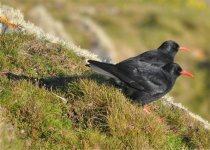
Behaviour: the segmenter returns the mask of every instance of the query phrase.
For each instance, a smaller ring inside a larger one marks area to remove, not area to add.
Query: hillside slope
[[[5,124],[11,124],[16,134],[15,137],[18,140],[8,140],[5,146],[18,144],[21,149],[25,148],[30,149],[126,149],[182,149],[193,149],[197,148],[202,149],[206,149],[210,148],[210,131],[205,128],[204,124],[189,116],[188,112],[169,105],[161,101],[151,104],[152,110],[152,114],[146,114],[141,107],[133,103],[123,95],[121,91],[113,85],[112,81],[108,81],[102,77],[94,74],[85,65],[85,58],[75,54],[73,48],[68,48],[58,43],[53,43],[45,38],[38,38],[36,34],[29,34],[26,29],[25,33],[21,31],[3,34],[0,40],[0,70],[1,74],[0,83],[0,104],[4,111]],[[0,134],[0,139],[4,139],[5,136],[9,136],[9,133]]]
[[[103,49],[103,58],[106,54],[104,49],[114,50],[115,58],[114,62],[116,62],[138,54],[143,52],[146,50],[158,47],[163,41],[172,39],[176,41],[181,45],[188,47],[192,50],[192,56],[185,53],[178,53],[175,60],[185,69],[190,71],[196,76],[195,80],[187,80],[183,77],[178,79],[178,81],[176,85],[170,93],[174,97],[176,102],[180,102],[186,106],[192,111],[200,115],[210,121],[210,91],[209,93],[210,81],[209,77],[210,75],[210,47],[209,43],[210,35],[207,31],[210,31],[210,20],[205,18],[210,18],[210,5],[207,5],[204,0],[129,0],[129,2],[120,0],[108,0],[104,1],[90,0],[59,0],[50,0],[46,1],[34,0],[27,1],[23,0],[1,0],[0,4],[5,4],[21,10],[24,14],[26,20],[29,20],[37,25],[44,24],[43,29],[47,27],[56,32],[54,27],[60,22],[63,27],[63,31],[57,30],[58,35],[64,31],[64,33],[70,35],[74,42],[84,48],[89,49],[99,54],[99,50]],[[94,23],[101,30],[95,31]],[[32,13],[37,18],[35,21],[31,15]],[[104,35],[99,31],[102,31],[107,35],[104,40]],[[110,42],[107,42],[107,36]],[[43,9],[48,15],[42,11]],[[74,19],[76,15],[78,18]],[[184,91],[190,91],[191,92],[183,92]]]

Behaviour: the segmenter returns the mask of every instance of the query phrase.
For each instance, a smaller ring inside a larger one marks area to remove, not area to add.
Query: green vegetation
[[[8,124],[9,120],[9,119],[6,118],[5,113],[6,113],[5,110],[6,109],[0,108],[0,145],[1,149],[8,150],[8,149],[11,150],[21,149],[23,146],[21,140],[17,138],[15,134],[15,130],[13,126],[9,123]]]
[[[134,50],[131,55],[137,54],[145,50],[154,48],[161,44],[161,42],[170,39],[175,40],[181,44],[193,50],[193,56],[185,53],[179,53],[176,58],[177,62],[185,69],[194,73],[196,78],[193,81],[184,77],[181,77],[171,93],[176,101],[180,102],[191,109],[190,110],[210,120],[210,103],[209,86],[210,82],[209,75],[209,68],[210,64],[209,43],[210,35],[208,32],[210,29],[210,19],[209,21],[210,13],[209,6],[204,1],[200,0],[136,0],[123,1],[121,0],[108,0],[104,1],[92,0],[73,0],[69,1],[65,0],[60,1],[54,0],[50,0],[42,2],[41,5],[45,6],[52,16],[58,20],[62,21],[67,31],[71,36],[77,45],[79,45],[84,48],[91,49],[91,36],[87,33],[81,31],[78,24],[73,22],[69,19],[72,15],[77,14],[93,19],[96,23],[100,25],[110,37],[116,48],[117,53],[121,54],[124,49],[125,52]],[[8,4],[16,8],[21,8],[27,19],[27,13],[36,5],[41,4],[36,0],[32,0],[28,1],[24,0],[2,0],[2,4]],[[124,56],[120,55],[119,60],[129,57],[126,53]],[[93,13],[88,13],[88,10],[93,11]]]
[[[109,82],[101,77],[94,74],[86,67],[84,61],[69,50],[59,45],[36,39],[33,35],[13,34],[7,34],[1,38],[0,51],[0,70],[1,74],[0,83],[0,104],[5,110],[5,116],[15,129],[19,147],[24,146],[24,149],[123,149],[193,149],[197,148],[202,149],[206,149],[210,148],[210,132],[202,127],[204,126],[193,120],[184,112],[165,105],[160,101],[151,104],[152,109],[152,113],[146,114],[141,107],[133,103],[122,94],[120,90],[115,87]],[[68,102],[66,103],[55,95],[67,98]]]

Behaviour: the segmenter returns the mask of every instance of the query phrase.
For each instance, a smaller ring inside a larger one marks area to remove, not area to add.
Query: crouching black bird
[[[128,63],[133,60],[146,62],[151,64],[155,66],[161,67],[165,65],[174,61],[174,58],[176,54],[179,50],[186,51],[191,51],[188,48],[179,46],[179,44],[174,41],[170,40],[163,42],[160,46],[160,47],[154,50],[147,51],[139,55],[125,60],[117,64],[118,65],[122,65],[126,63]]]
[[[89,60],[89,65],[94,72],[113,78],[118,82],[124,83],[123,84],[126,89],[125,94],[135,101],[136,101],[141,104],[144,105],[159,99],[160,98],[170,91],[174,85],[176,80],[178,76],[182,75],[181,74],[192,77],[194,76],[190,73],[186,71],[182,70],[182,68],[177,64],[172,62],[167,64],[162,67],[160,67],[154,66],[148,63],[139,61],[133,60],[128,63],[124,63],[124,65],[117,65],[100,62],[92,60]]]

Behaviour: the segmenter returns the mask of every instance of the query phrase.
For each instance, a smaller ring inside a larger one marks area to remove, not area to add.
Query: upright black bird
[[[124,63],[124,65],[115,65],[96,61],[92,60],[88,60],[89,64],[92,70],[100,74],[113,78],[119,82],[122,82],[127,89],[126,94],[134,100],[142,104],[143,105],[147,104],[160,98],[170,91],[174,85],[177,78],[181,74],[193,77],[194,76],[190,73],[186,71],[182,70],[182,69],[178,64],[174,63],[169,63],[161,67],[154,66],[146,62],[136,61],[137,60],[132,60],[128,63]],[[134,61],[133,63],[131,62]]]
[[[174,62],[174,58],[178,50],[186,51],[190,51],[189,49],[184,47],[180,47],[179,44],[174,41],[170,40],[163,42],[160,46],[160,47],[154,50],[147,51],[139,55],[125,60],[117,64],[118,65],[122,65],[126,63],[130,63],[130,61],[133,62],[133,60],[146,62],[151,64],[155,66],[161,67],[167,64],[168,63]]]

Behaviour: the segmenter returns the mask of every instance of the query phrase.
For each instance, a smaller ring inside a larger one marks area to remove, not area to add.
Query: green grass
[[[23,145],[20,139],[17,138],[15,134],[15,130],[14,128],[9,121],[9,120],[6,116],[6,114],[5,109],[1,108],[0,109],[0,123],[1,121],[0,126],[0,145],[1,149],[12,150],[19,149],[23,148]]]
[[[37,39],[32,35],[14,34],[7,34],[1,38],[0,51],[0,69],[1,73],[0,84],[0,104],[5,110],[5,116],[15,129],[18,142],[27,149],[130,149],[193,149],[197,148],[202,149],[206,149],[210,148],[210,132],[203,128],[201,124],[193,121],[185,112],[163,105],[161,101],[156,102],[151,105],[153,112],[149,114],[145,114],[142,107],[135,104],[125,97],[120,90],[113,86],[112,81],[109,82],[100,76],[94,75],[85,65],[84,61],[69,50],[59,45],[51,43],[47,41],[41,41]],[[67,98],[68,102],[65,103],[54,94]]]
[[[129,2],[120,0],[108,0],[104,1],[92,0],[83,1],[79,0],[64,1],[50,0],[42,2],[35,0],[25,1],[27,0],[2,0],[2,4],[7,4],[15,8],[21,8],[27,19],[27,15],[29,11],[39,4],[43,5],[56,20],[62,21],[66,30],[71,36],[76,44],[81,46],[83,48],[92,49],[93,40],[91,38],[91,34],[81,31],[80,25],[69,20],[70,17],[75,14],[79,14],[83,17],[88,17],[97,23],[109,36],[117,51],[116,53],[120,56],[118,60],[122,60],[127,58],[134,54],[138,54],[148,49],[152,49],[158,47],[163,41],[172,39],[189,48],[193,51],[197,51],[203,53],[205,57],[201,59],[196,56],[185,54],[179,54],[176,56],[176,60],[183,68],[193,72],[196,76],[195,80],[188,80],[182,76],[179,80],[171,93],[175,100],[185,105],[192,111],[210,120],[209,83],[209,65],[204,65],[205,63],[209,64],[209,60],[210,56],[209,51],[209,42],[210,36],[208,32],[210,29],[210,23],[209,19],[210,15],[209,6],[202,0],[138,0],[130,0]],[[54,68],[49,64],[44,68],[40,68],[46,72],[42,72],[43,75],[52,72]],[[95,9],[96,13],[90,14],[81,12],[80,10],[86,8]],[[130,55],[124,54],[123,56],[123,52],[131,51]],[[65,69],[60,68],[61,75],[66,73],[62,73]],[[34,70],[30,70],[31,74],[35,75]],[[8,58],[3,58],[6,63]],[[113,14],[109,12],[117,12]],[[190,92],[183,92],[185,91],[189,91],[190,88]],[[203,65],[205,67],[199,67]]]

